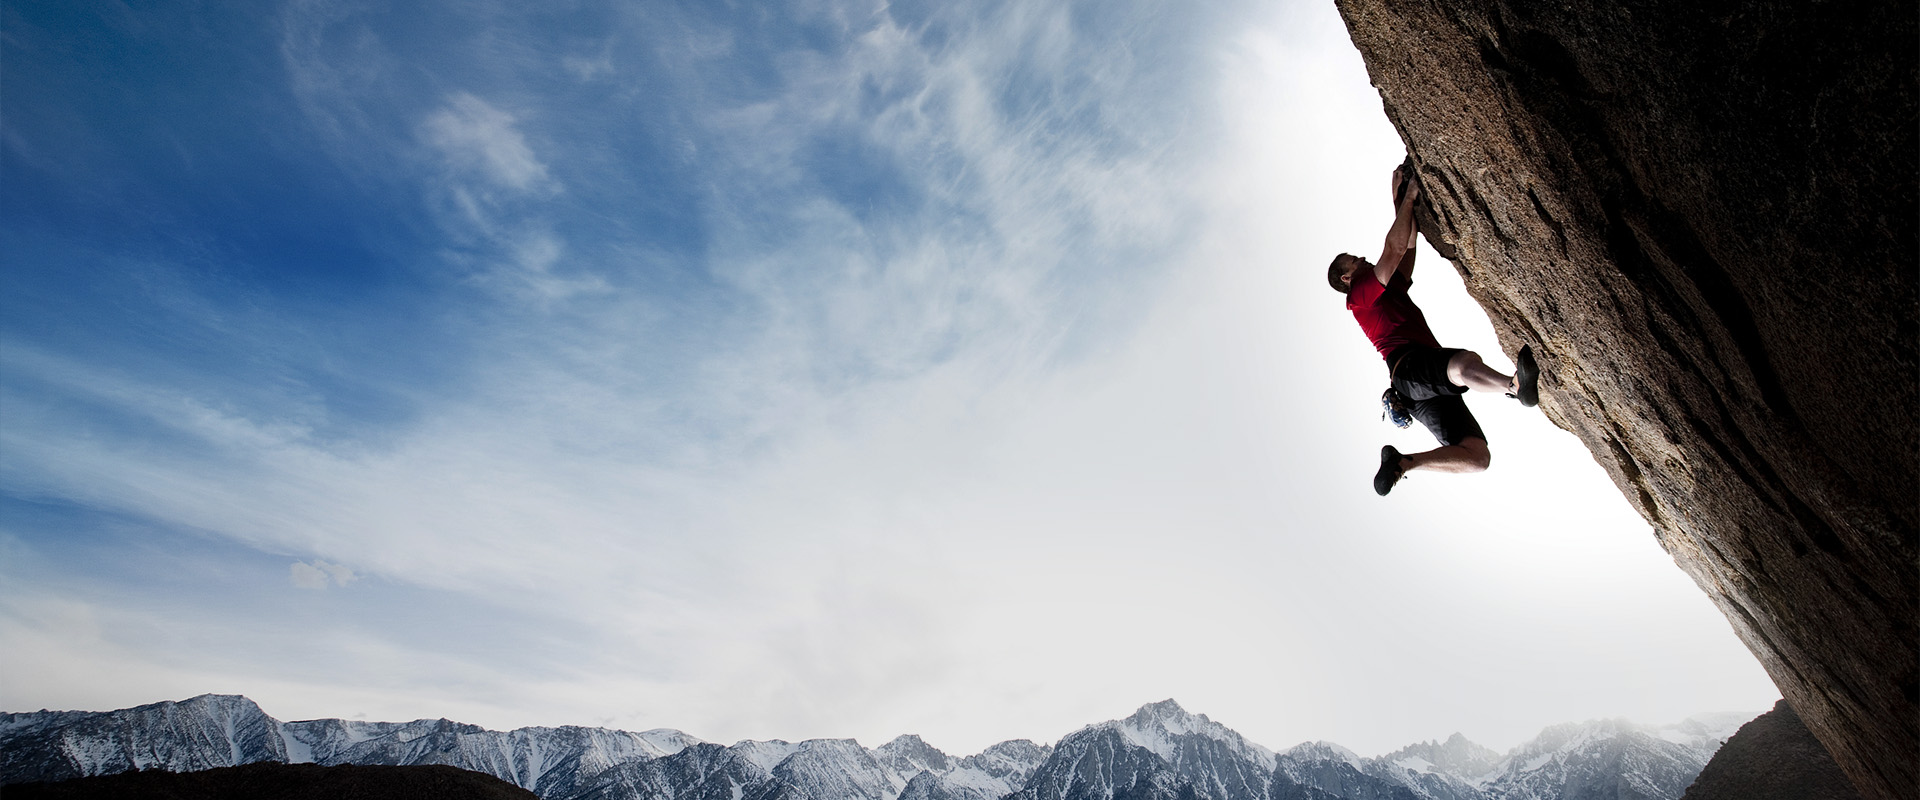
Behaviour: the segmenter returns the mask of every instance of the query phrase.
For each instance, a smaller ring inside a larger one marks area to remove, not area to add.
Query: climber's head
[[[1346,253],[1342,253],[1334,258],[1330,265],[1327,275],[1329,284],[1333,289],[1344,294],[1349,292],[1352,274],[1367,263],[1365,259]]]

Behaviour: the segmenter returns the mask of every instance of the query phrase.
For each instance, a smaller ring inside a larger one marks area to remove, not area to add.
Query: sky
[[[1471,397],[1495,456],[1484,475],[1414,475],[1383,500],[1370,490],[1380,445],[1430,448],[1428,434],[1379,420],[1385,369],[1323,276],[1334,253],[1376,254],[1391,218],[1388,178],[1404,151],[1330,2],[783,2],[90,3],[9,0],[0,15],[0,709],[111,709],[211,692],[248,695],[276,718],[453,719],[497,729],[564,724],[679,729],[708,741],[852,737],[871,747],[910,732],[957,756],[1012,737],[1046,741],[1169,697],[1272,748],[1327,739],[1369,756],[1455,732],[1505,750],[1552,724],[1610,716],[1663,724],[1708,711],[1766,711],[1779,693],[1574,437],[1504,397]],[[1413,291],[1442,342],[1511,363],[1449,265],[1428,251]]]

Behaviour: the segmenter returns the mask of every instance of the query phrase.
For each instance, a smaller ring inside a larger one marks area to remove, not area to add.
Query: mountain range
[[[490,774],[553,800],[1250,800],[1669,800],[1680,796],[1720,746],[1751,714],[1706,714],[1660,728],[1611,719],[1556,725],[1504,755],[1455,735],[1445,741],[1417,743],[1379,757],[1363,758],[1336,744],[1314,741],[1276,752],[1170,700],[1145,705],[1129,717],[1087,726],[1050,745],[1014,739],[965,757],[952,757],[910,734],[870,749],[850,739],[744,741],[725,747],[668,729],[634,732],[582,727],[531,727],[502,732],[442,719],[398,723],[339,720],[277,721],[242,696],[207,695],[107,712],[51,711],[0,714],[0,785],[156,769],[183,772],[262,762],[377,765],[443,764]]]

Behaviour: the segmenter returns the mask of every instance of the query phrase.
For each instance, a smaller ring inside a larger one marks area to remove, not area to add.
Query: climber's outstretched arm
[[[1411,280],[1417,254],[1417,236],[1418,232],[1417,217],[1410,217],[1410,224],[1413,230],[1408,239],[1407,250],[1397,271]],[[1395,170],[1394,177],[1396,192],[1399,191],[1399,184],[1403,179],[1407,182],[1406,190],[1410,194],[1418,190],[1413,175],[1409,173],[1404,166]],[[1399,199],[1396,195],[1395,202],[1397,211]]]
[[[1374,267],[1375,277],[1384,287],[1397,271],[1404,271],[1410,279],[1413,262],[1413,255],[1417,233],[1411,207],[1419,194],[1418,183],[1409,183],[1406,192],[1397,205],[1395,220],[1386,237],[1382,252]],[[1394,175],[1395,189],[1399,186],[1400,170],[1396,169]]]

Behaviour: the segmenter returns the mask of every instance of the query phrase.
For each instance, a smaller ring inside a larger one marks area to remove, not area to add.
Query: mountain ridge
[[[1331,742],[1307,742],[1276,752],[1170,699],[1144,705],[1129,717],[1086,725],[1051,745],[1010,739],[968,756],[951,756],[910,733],[869,749],[853,739],[745,740],[724,747],[667,727],[635,732],[583,726],[525,727],[503,732],[445,719],[381,722],[329,719],[278,721],[242,695],[207,695],[104,712],[56,711],[0,713],[0,785],[154,769],[192,771],[263,762],[381,765],[441,764],[488,773],[551,800],[1069,800],[1094,797],[1151,800],[1571,800],[1601,787],[1622,798],[1677,798],[1726,737],[1751,715],[1704,714],[1667,726],[1648,726],[1617,719],[1558,724],[1503,755],[1455,734],[1443,742],[1419,742],[1371,759]]]

